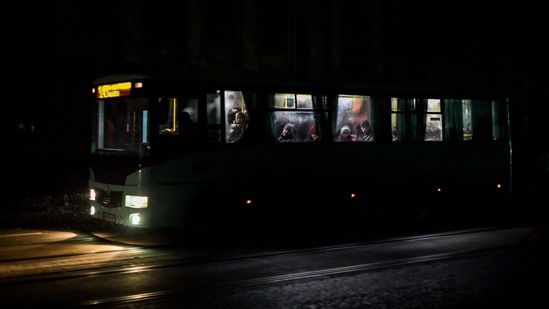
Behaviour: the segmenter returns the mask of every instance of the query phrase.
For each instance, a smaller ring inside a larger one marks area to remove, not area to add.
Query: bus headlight
[[[142,219],[141,214],[137,213],[132,213],[134,214],[130,214],[129,219],[130,224],[134,225],[138,225],[142,223]]]
[[[94,201],[95,201],[96,197],[96,193],[94,189],[90,188],[89,191],[89,200]]]
[[[126,195],[125,198],[125,205],[126,207],[135,208],[147,208],[148,206],[148,197],[146,196],[142,196]]]

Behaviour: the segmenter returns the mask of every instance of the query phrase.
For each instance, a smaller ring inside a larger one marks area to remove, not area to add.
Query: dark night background
[[[64,1],[15,4],[16,8],[5,13],[13,17],[4,21],[5,80],[4,107],[15,141],[5,148],[10,155],[6,165],[13,175],[16,197],[47,192],[85,189],[87,180],[87,158],[89,151],[89,110],[92,80],[102,75],[123,72],[168,73],[190,76],[207,76],[262,79],[267,77],[292,81],[349,81],[375,85],[493,90],[511,94],[511,126],[513,142],[513,175],[517,192],[544,172],[544,156],[549,152],[547,88],[548,50],[546,42],[546,14],[540,5],[530,4],[526,1],[485,3],[464,1],[442,1],[434,2],[383,0],[357,1],[255,1],[251,0],[215,1],[129,1]]]

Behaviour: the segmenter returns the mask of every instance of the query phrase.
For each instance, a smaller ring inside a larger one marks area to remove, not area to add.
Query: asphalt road
[[[4,306],[25,305],[60,305],[66,307],[151,308],[459,308],[494,307],[544,307],[548,305],[545,295],[547,287],[542,283],[549,273],[547,245],[549,239],[546,227],[513,227],[513,228],[461,230],[448,233],[435,233],[380,239],[376,241],[321,247],[286,248],[273,246],[268,250],[260,249],[245,252],[225,243],[227,250],[190,250],[184,247],[148,247],[119,245],[83,234],[55,231],[23,230],[1,231],[0,301]]]

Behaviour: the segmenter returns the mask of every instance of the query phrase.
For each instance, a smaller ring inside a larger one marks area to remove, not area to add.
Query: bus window
[[[479,141],[489,141],[494,139],[494,117],[493,102],[486,100],[472,100],[471,104],[472,110],[471,117],[472,115],[472,127],[474,134],[471,136],[472,140]]]
[[[205,119],[206,123],[207,137],[207,142],[212,143],[216,143],[221,142],[222,117],[221,114],[222,109],[221,104],[222,98],[219,91],[206,92],[206,105],[205,110],[199,108],[197,103],[203,99],[195,99],[188,103],[190,104],[182,111],[187,112],[191,115],[191,123],[193,123],[193,127],[197,127],[199,123]],[[203,134],[197,132],[199,139],[203,138]]]
[[[402,141],[405,129],[404,124],[405,118],[404,113],[405,109],[404,107],[403,100],[393,97],[391,100],[391,116],[392,138],[393,141]]]
[[[499,140],[506,139],[509,133],[507,129],[508,127],[507,110],[505,101],[493,100],[492,103],[493,130],[493,140]]]
[[[246,129],[249,122],[249,118],[246,103],[242,91],[225,91],[224,97],[225,101],[226,127],[226,132],[225,136],[227,143],[234,143],[242,141]]]
[[[220,108],[221,104],[221,99],[220,94],[216,93],[208,93],[207,96],[207,124],[210,125],[216,125],[221,124],[221,110]]]
[[[196,141],[197,136],[196,128],[198,124],[198,117],[197,112],[198,100],[193,98],[163,98],[158,100],[160,112],[159,115],[159,135],[164,136],[165,139],[173,139],[169,136],[179,136],[184,142]]]
[[[111,118],[109,117],[110,118],[105,118],[104,125],[104,147],[107,148],[114,148],[115,142],[114,143],[115,138],[115,134],[116,130],[113,122]]]
[[[97,145],[98,149],[127,150],[140,149],[139,145],[148,142],[148,105],[145,99],[123,99],[119,100],[99,101],[98,110],[98,128]]]
[[[429,140],[438,141],[442,141],[442,116],[439,99],[396,98],[391,98],[391,119],[393,134],[393,141],[424,141]]]
[[[471,100],[462,100],[462,112],[463,124],[464,122],[465,126],[463,129],[463,140],[467,141],[472,139],[473,132],[472,121],[472,115]]]
[[[275,93],[274,96],[274,104],[271,105],[272,108],[279,109],[313,109],[313,99],[312,95],[308,94],[295,94],[279,93]]]
[[[334,131],[335,135],[333,140],[337,141],[341,141],[341,136],[345,135],[345,140],[375,141],[374,126],[374,120],[372,116],[371,100],[370,96],[346,95],[339,95],[337,103],[337,116]],[[364,126],[364,132],[362,129]],[[347,133],[349,133],[347,138]]]
[[[221,142],[222,138],[222,116],[221,95],[218,92],[214,93],[207,93],[207,117],[208,143],[217,143]]]
[[[299,112],[275,111],[272,114],[272,133],[277,142],[312,142],[310,132],[311,132],[311,128],[315,123],[314,112]]]
[[[159,134],[164,135],[178,135],[178,121],[177,117],[178,105],[178,99],[174,98],[160,98],[159,101],[160,108],[158,109],[163,112],[160,113],[159,130]]]
[[[442,125],[441,102],[439,99],[427,99],[427,108],[426,121],[425,141],[442,141]]]
[[[271,128],[274,139],[278,142],[313,142],[311,133],[312,129],[316,134],[319,139],[321,131],[318,129],[318,125],[315,118],[319,119],[321,116],[315,117],[314,105],[315,103],[314,97],[310,94],[275,93],[268,96],[269,106],[271,110]]]
[[[298,94],[296,95],[297,101],[297,109],[312,109],[313,107],[313,103],[311,95],[307,94]]]
[[[180,132],[182,139],[186,142],[196,142],[199,136],[198,129],[198,99],[194,98],[187,98],[185,99],[180,99],[180,105],[181,112],[179,122],[179,126],[178,131]]]
[[[246,105],[244,101],[244,98],[241,91],[225,91],[225,114],[227,115],[226,124],[228,126],[234,122],[236,113],[239,112],[246,112]]]

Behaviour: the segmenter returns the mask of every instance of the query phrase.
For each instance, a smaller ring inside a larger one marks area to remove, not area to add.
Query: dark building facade
[[[69,2],[61,10],[57,29],[59,37],[58,54],[60,64],[72,69],[76,65],[89,73],[90,77],[127,70],[132,71],[171,73],[193,76],[210,76],[234,78],[260,78],[305,81],[317,80],[359,82],[418,86],[443,85],[461,87],[502,88],[517,82],[524,74],[511,50],[515,48],[513,40],[522,35],[512,33],[505,14],[494,10],[480,10],[476,7],[444,5],[427,7],[402,1],[369,0],[358,3],[350,1],[269,1],[237,0],[220,2],[212,1],[188,0],[161,4],[144,1],[97,2],[85,8]]]
[[[48,127],[46,135],[55,132],[59,143],[81,136],[82,145],[68,147],[78,151],[87,150],[87,123],[88,115],[87,98],[92,79],[112,73],[129,72],[237,79],[356,83],[394,87],[434,87],[486,91],[505,91],[511,95],[511,118],[514,140],[514,153],[519,174],[537,166],[539,156],[547,151],[548,140],[532,136],[531,132],[548,131],[540,125],[549,109],[542,102],[547,98],[544,71],[547,67],[546,52],[536,39],[541,33],[541,12],[532,7],[504,6],[484,7],[466,2],[423,5],[419,2],[391,0],[342,1],[243,0],[219,1],[189,0],[173,2],[130,1],[67,2],[54,4],[43,4],[21,14],[35,25],[27,35],[17,37],[20,43],[16,58],[21,59],[18,79],[41,80],[37,94],[29,94],[36,103],[33,113],[22,108],[19,122],[33,123],[39,129]],[[53,97],[43,95],[52,92],[59,94]],[[46,9],[56,13],[44,15]]]

